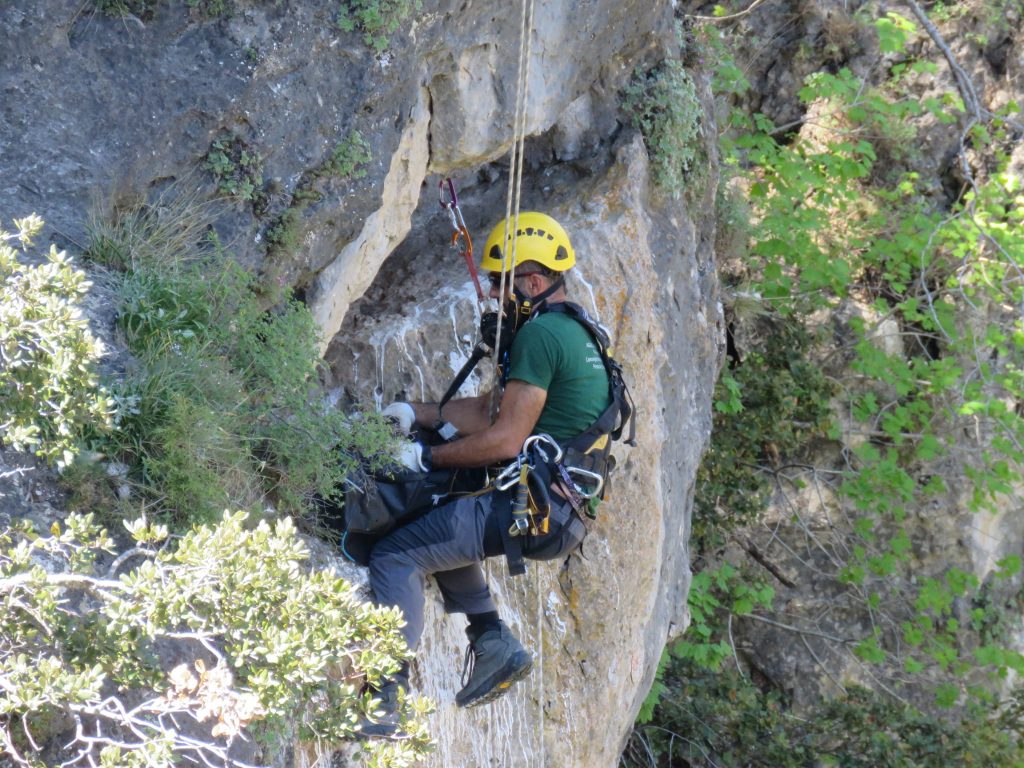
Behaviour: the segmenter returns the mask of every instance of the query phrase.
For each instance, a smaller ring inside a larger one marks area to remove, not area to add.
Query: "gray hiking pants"
[[[494,492],[474,497],[464,497],[431,510],[428,514],[395,531],[375,545],[370,555],[369,580],[378,605],[400,607],[407,623],[402,631],[411,649],[415,650],[423,630],[424,618],[424,594],[426,575],[433,575],[441,591],[446,612],[475,614],[497,610],[480,565],[484,558],[503,554],[501,524],[508,528],[507,502],[503,504]],[[526,559],[547,560],[567,554],[579,546],[586,534],[585,526],[573,513],[570,505],[552,497],[550,533],[540,536],[526,536],[523,541],[523,554]]]

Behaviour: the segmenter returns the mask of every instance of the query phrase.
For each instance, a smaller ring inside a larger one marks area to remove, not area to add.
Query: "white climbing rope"
[[[538,715],[537,720],[537,734],[539,742],[540,761],[537,765],[546,766],[544,730],[544,713],[545,691],[543,628],[543,595],[540,568],[535,566],[535,586],[537,594],[537,611],[536,632],[537,654],[538,662],[537,683],[539,690],[537,696]]]
[[[534,0],[523,0],[520,23],[520,38],[515,109],[513,121],[513,139],[510,155],[509,177],[502,243],[502,272],[499,288],[500,302],[505,295],[510,261],[513,269],[516,263],[518,222],[520,209],[529,95],[528,83],[529,79],[534,11]],[[538,682],[539,692],[536,697],[539,711],[535,727],[530,729],[537,734],[541,747],[533,752],[541,755],[540,766],[545,764],[544,748],[543,603],[540,572],[536,569],[534,581],[537,595],[537,614],[535,638],[538,662]],[[495,342],[495,374],[498,379],[497,368],[501,362],[500,350],[503,327],[503,314],[499,309]],[[521,603],[526,615],[528,602],[528,588],[524,582]],[[491,420],[495,419],[496,401],[491,402]],[[493,740],[497,729],[490,727],[488,732]],[[510,228],[512,233],[511,247],[508,247]],[[513,583],[510,595],[517,592]],[[494,754],[493,741],[490,752]]]
[[[513,123],[513,141],[511,150],[508,188],[506,196],[506,213],[504,223],[502,246],[502,272],[499,289],[499,297],[505,297],[506,279],[509,269],[509,255],[514,269],[516,255],[518,222],[521,194],[521,186],[527,117],[529,69],[532,45],[531,31],[533,26],[534,0],[524,0],[521,13],[519,58],[517,72],[516,102]],[[499,310],[495,342],[496,350],[501,349],[501,338],[503,327],[503,316]],[[509,239],[510,221],[512,226],[512,248],[507,247]],[[500,355],[495,353],[495,365],[500,364]],[[495,414],[492,406],[492,419]]]

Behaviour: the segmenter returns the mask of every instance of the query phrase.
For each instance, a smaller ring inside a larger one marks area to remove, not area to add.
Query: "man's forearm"
[[[511,381],[503,393],[501,408],[495,423],[453,442],[433,447],[432,463],[441,468],[481,467],[500,461],[507,461],[518,454],[541,414],[547,394],[544,389],[518,381]],[[481,413],[486,414],[489,403],[485,395],[482,399]]]
[[[451,422],[462,435],[470,435],[481,431],[490,426],[489,410],[490,406],[490,394],[448,401],[443,410],[443,420]],[[410,403],[415,415],[415,423],[422,427],[432,427],[439,421],[439,416],[437,403]]]
[[[507,430],[500,427],[492,427],[467,436],[454,442],[433,446],[432,451],[432,465],[438,468],[465,468],[480,467],[509,460],[517,454],[521,446],[521,441]]]

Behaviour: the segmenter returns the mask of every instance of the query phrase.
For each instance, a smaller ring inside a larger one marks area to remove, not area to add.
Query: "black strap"
[[[608,355],[607,349],[610,345],[610,339],[606,331],[592,319],[583,307],[572,302],[559,302],[552,304],[546,302],[536,308],[534,317],[549,312],[554,312],[568,315],[585,327],[595,342],[609,378],[609,394],[611,402],[607,409],[582,433],[570,441],[568,445],[585,453],[595,441],[605,434],[609,434],[612,440],[619,440],[627,424],[629,425],[628,437],[625,442],[634,448],[636,444],[635,438],[636,428],[634,415],[635,406],[624,380],[621,365]]]
[[[505,492],[497,493],[494,502],[499,521],[502,543],[508,565],[509,573],[512,577],[525,574],[526,569],[522,546],[523,542],[523,536],[511,536],[510,529],[513,520],[512,509],[512,494]]]
[[[476,345],[470,357],[460,370],[439,402],[438,410],[439,416],[439,421],[443,421],[443,416],[440,414],[443,408],[452,398],[458,391],[480,360],[492,353],[490,347],[481,342]]]
[[[528,306],[532,307],[530,311],[531,315],[541,312],[547,298],[564,286],[565,282],[564,274],[559,274],[549,287],[540,293],[533,297],[527,297],[514,289],[517,297],[522,297],[521,302],[529,302]]]

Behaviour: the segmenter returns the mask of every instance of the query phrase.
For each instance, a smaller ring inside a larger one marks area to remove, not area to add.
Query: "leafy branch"
[[[375,608],[358,599],[352,586],[331,574],[303,572],[301,566],[308,556],[289,519],[249,527],[244,514],[226,514],[217,526],[192,530],[173,545],[156,546],[167,537],[167,529],[140,521],[128,526],[137,545],[124,552],[146,559],[116,580],[95,575],[100,563],[115,552],[111,538],[88,517],[69,516],[66,528],[42,537],[28,525],[0,534],[0,609],[6,617],[0,632],[0,741],[12,762],[28,768],[60,716],[69,718],[75,733],[68,746],[72,755],[63,765],[170,767],[184,760],[207,766],[247,767],[233,747],[248,731],[269,732],[296,721],[299,739],[336,743],[353,737],[357,717],[372,715],[376,702],[359,687],[394,672],[409,653],[399,632],[402,619],[397,610]],[[409,699],[402,705],[406,736],[402,745],[377,744],[370,765],[407,765],[429,746],[423,719],[428,703]],[[153,652],[156,643],[174,642],[183,661],[168,671]],[[68,569],[50,572],[38,564],[43,559]],[[196,727],[182,728],[185,719]]]

